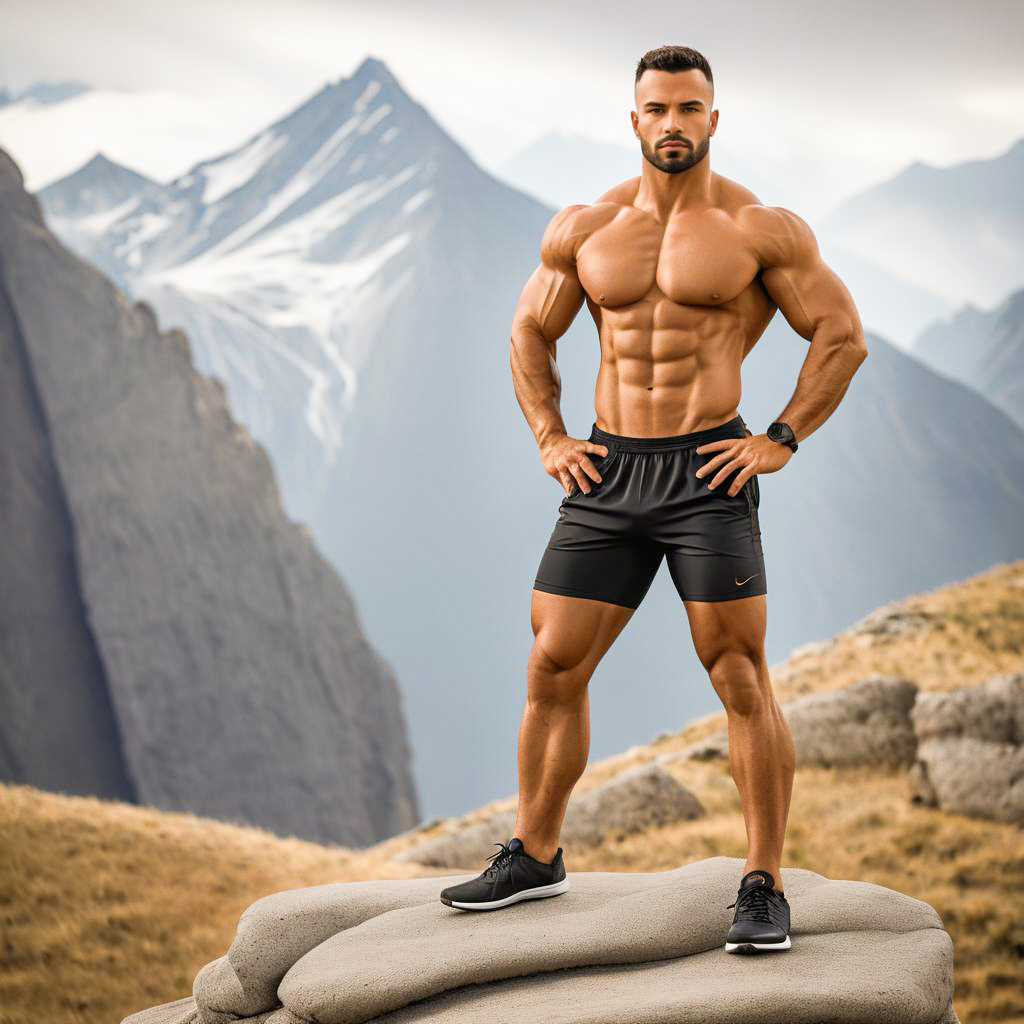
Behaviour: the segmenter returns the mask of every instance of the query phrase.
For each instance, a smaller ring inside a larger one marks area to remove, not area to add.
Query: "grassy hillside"
[[[392,861],[393,854],[450,827],[450,821],[355,852],[277,836],[264,830],[108,801],[49,793],[27,786],[0,786],[0,1024],[114,1024],[129,1012],[187,995],[198,968],[227,951],[243,909],[270,892],[337,881],[453,874]],[[912,805],[907,774],[864,769],[797,769],[783,867],[806,867],[831,878],[873,881],[927,901],[937,909],[955,942],[956,1011],[966,1024],[1024,1021],[1024,926],[1021,922],[1024,858],[1021,829]],[[899,674],[929,691],[980,683],[996,673],[1024,670],[1024,562],[1015,562],[886,608],[905,614],[905,630],[849,630],[828,644],[810,645],[771,670],[779,698],[836,689],[872,673]],[[725,763],[682,761],[667,768],[705,804],[707,817],[608,842],[598,850],[566,849],[568,870],[659,871],[714,855],[745,857],[745,834],[738,795]],[[624,768],[686,745],[726,726],[724,711],[693,722],[678,733],[591,765],[576,789],[577,794]],[[514,796],[468,814],[467,821],[516,804]]]

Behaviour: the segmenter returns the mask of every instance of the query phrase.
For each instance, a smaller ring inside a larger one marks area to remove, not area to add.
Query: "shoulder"
[[[565,207],[553,216],[546,227],[541,243],[541,255],[543,260],[551,265],[560,266],[574,264],[579,247],[595,230],[613,218],[616,211],[610,204],[599,201],[592,205],[576,204]]]
[[[594,205],[609,203],[617,205],[632,205],[637,195],[641,181],[640,175],[613,186],[596,200]]]
[[[763,267],[788,266],[804,263],[813,263],[819,256],[817,242],[812,230],[805,220],[789,209],[758,204],[749,204],[741,209],[739,218],[750,238],[751,244]]]

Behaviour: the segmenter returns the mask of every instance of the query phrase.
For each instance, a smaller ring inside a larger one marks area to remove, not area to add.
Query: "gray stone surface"
[[[471,876],[332,884],[277,893],[257,901],[243,914],[229,951],[198,972],[191,997],[131,1014],[121,1024],[311,1024],[328,1024],[527,1021],[539,1024],[611,1024],[615,1022],[750,1024],[822,1024],[948,1024],[953,1021],[953,946],[938,916],[927,903],[872,883],[829,879],[808,870],[782,868],[782,881],[792,908],[791,950],[754,957],[732,956],[723,950],[743,862],[741,858],[714,857],[661,873],[569,872],[571,888],[563,895],[482,913],[453,910],[438,901],[440,889]]]
[[[784,703],[783,712],[792,732],[797,755],[797,764],[817,764],[827,766],[866,764],[882,767],[907,767],[914,761],[916,741],[910,715],[917,693],[916,684],[900,678],[876,676],[862,679],[837,691],[798,697]]]
[[[607,836],[632,834],[654,827],[701,816],[706,812],[695,796],[657,765],[647,764],[630,768],[608,781],[570,799],[560,835],[560,842],[569,847],[599,845]],[[500,849],[494,844],[509,841],[515,822],[515,811],[503,811],[485,820],[420,844],[395,856],[396,860],[419,863],[437,867],[467,867],[483,863]]]
[[[268,454],[231,417],[221,384],[194,372],[187,338],[179,331],[160,332],[148,305],[133,302],[53,238],[11,158],[0,149],[0,341],[6,365],[2,385],[5,454],[0,523],[5,542],[18,538],[0,563],[18,587],[0,589],[0,770],[8,780],[64,789],[61,781],[93,756],[96,795],[133,796],[139,803],[265,827],[276,833],[360,846],[394,835],[419,820],[401,697],[392,669],[368,643],[346,586],[317,550],[306,527],[284,515]],[[64,759],[61,773],[44,774],[38,763],[62,764],[62,719],[70,717],[91,745]],[[62,646],[83,666],[74,700],[63,700],[76,681]],[[26,737],[53,757],[27,756]],[[37,611],[41,625],[24,628]]]
[[[1024,674],[1011,674],[995,677],[980,685],[945,693],[920,694],[912,713],[919,741],[916,761],[911,770],[912,800],[950,811],[1024,826]]]

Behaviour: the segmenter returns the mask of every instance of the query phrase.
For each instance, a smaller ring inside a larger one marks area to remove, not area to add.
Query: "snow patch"
[[[355,111],[361,113],[365,110],[369,103],[379,92],[381,88],[379,81],[375,80],[371,80],[364,89],[362,93],[356,100],[353,105]]]
[[[433,193],[431,189],[423,189],[415,194],[402,205],[402,212],[407,214],[412,212],[418,208],[430,198]]]
[[[364,135],[368,133],[385,117],[391,112],[392,108],[391,104],[385,104],[376,109],[359,127],[359,133]]]
[[[206,181],[201,201],[207,205],[215,203],[251,180],[265,164],[270,157],[286,144],[285,138],[266,131],[236,153],[201,168]]]

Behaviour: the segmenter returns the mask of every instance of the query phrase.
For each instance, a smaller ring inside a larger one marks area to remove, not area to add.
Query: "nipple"
[[[720,298],[720,294],[718,293],[713,292],[710,297],[714,300],[716,300]]]

